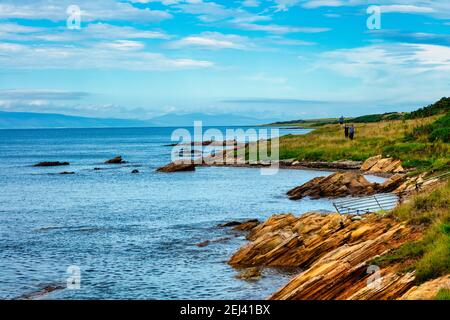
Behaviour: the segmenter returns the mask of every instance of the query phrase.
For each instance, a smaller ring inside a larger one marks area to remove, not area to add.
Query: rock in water
[[[74,172],[68,171],[64,171],[59,173],[62,175],[72,175],[76,173]]]
[[[304,184],[289,191],[287,194],[291,200],[297,200],[306,197],[310,197],[314,199],[325,197],[331,198],[340,197],[351,195],[353,196],[358,195],[370,195],[375,193],[378,186],[378,184],[367,181],[363,175],[351,172],[338,172],[326,177],[317,177]]]
[[[261,277],[261,268],[257,267],[252,267],[244,269],[235,277],[239,279],[252,281],[259,280]]]
[[[67,166],[71,164],[68,162],[61,162],[57,161],[55,162],[40,162],[34,165],[34,167],[44,167],[61,166]]]
[[[237,221],[233,221],[222,224],[219,224],[218,227],[224,228],[229,227],[233,227],[233,230],[242,231],[250,231],[260,223],[259,220],[255,219],[251,219],[246,221],[241,222]]]
[[[171,173],[176,172],[180,172],[195,171],[195,164],[188,162],[173,162],[156,170],[158,171],[156,172]]]
[[[140,171],[136,169],[131,172],[133,174],[138,174],[139,172]]]
[[[123,164],[127,162],[123,161],[123,160],[121,156],[118,156],[116,157],[106,161],[105,164]]]

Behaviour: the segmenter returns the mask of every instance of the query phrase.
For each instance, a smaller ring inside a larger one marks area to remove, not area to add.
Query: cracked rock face
[[[288,214],[276,215],[251,230],[246,238],[251,241],[235,253],[228,262],[235,268],[263,267],[296,267],[305,270],[269,298],[274,299],[395,299],[407,292],[413,285],[414,273],[399,275],[392,269],[381,270],[382,281],[374,286],[367,286],[373,276],[368,270],[368,264],[373,258],[399,246],[406,242],[420,238],[420,231],[401,223],[374,215],[366,215],[363,220],[353,221],[349,215],[308,213],[299,217]]]
[[[367,181],[363,175],[352,172],[338,172],[326,177],[317,177],[304,184],[289,191],[287,194],[291,200],[297,200],[305,197],[309,197],[316,199],[324,197],[333,198],[346,196],[350,195],[354,196],[361,195],[370,195],[376,193],[379,186],[378,184]]]
[[[291,200],[297,200],[305,197],[309,197],[313,199],[325,198],[335,198],[349,196],[364,196],[371,195],[378,193],[394,192],[405,182],[405,175],[401,174],[396,174],[391,177],[381,184],[369,182],[363,175],[352,172],[338,172],[326,177],[317,177],[309,181],[304,184],[289,191],[287,194]]]
[[[380,155],[373,157],[369,158],[362,164],[361,169],[362,171],[366,171],[370,173],[401,173],[405,171],[400,160],[396,160],[392,158],[384,158]]]

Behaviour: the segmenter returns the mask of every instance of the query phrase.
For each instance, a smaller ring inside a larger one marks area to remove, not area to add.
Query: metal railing
[[[404,192],[398,193],[382,193],[364,197],[348,198],[341,199],[333,201],[333,205],[338,213],[359,214],[390,210],[394,208],[399,204],[403,202]],[[436,176],[430,177],[416,184],[416,191],[418,192],[425,185],[434,180],[441,180],[450,176],[450,171]]]
[[[396,194],[392,193],[383,193],[370,196],[353,198],[346,198],[334,201],[333,204],[338,213],[343,214],[343,213],[354,214],[360,214],[380,211],[384,210],[384,211],[393,209],[400,201],[400,197]]]

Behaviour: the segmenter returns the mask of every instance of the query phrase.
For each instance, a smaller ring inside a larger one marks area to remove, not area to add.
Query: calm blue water
[[[154,172],[156,168],[170,162],[170,148],[163,145],[170,143],[171,128],[132,128],[120,129],[4,130],[0,130],[0,298],[14,298],[40,289],[50,284],[65,283],[67,266],[76,265],[81,268],[81,288],[77,290],[63,289],[44,297],[52,299],[263,299],[286,282],[291,275],[277,270],[266,270],[261,281],[251,282],[235,279],[237,272],[226,264],[231,254],[245,242],[242,235],[215,227],[220,223],[238,219],[255,218],[264,219],[275,213],[291,212],[297,214],[312,210],[331,209],[331,203],[326,200],[289,201],[285,196],[286,191],[318,175],[327,175],[328,172],[284,170],[273,176],[261,176],[259,169],[237,168],[201,168],[191,173],[163,174]],[[70,161],[70,167],[48,168],[36,168],[31,165],[40,161]],[[104,161],[120,154],[129,164],[114,166],[103,165]],[[232,238],[201,248],[195,245],[200,242],[225,237]],[[75,171],[75,176],[54,174],[64,170]],[[130,173],[136,167],[141,173],[134,175]],[[94,171],[95,166],[105,170]]]

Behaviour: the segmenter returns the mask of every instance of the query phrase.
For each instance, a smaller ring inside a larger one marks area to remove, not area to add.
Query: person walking
[[[351,125],[349,129],[349,136],[350,140],[353,140],[354,138],[355,130],[354,125]]]
[[[348,138],[349,136],[349,127],[346,125],[345,124],[344,130],[345,134],[345,138]]]
[[[342,115],[339,119],[339,124],[342,126],[344,123],[344,118]]]

